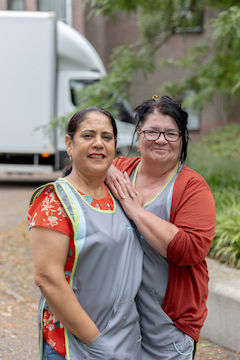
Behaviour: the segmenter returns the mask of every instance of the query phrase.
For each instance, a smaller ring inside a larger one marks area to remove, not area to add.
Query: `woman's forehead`
[[[97,112],[91,112],[87,114],[85,118],[79,125],[78,130],[82,131],[83,130],[87,128],[94,130],[99,130],[99,129],[113,132],[113,128],[109,118],[104,114]]]
[[[174,128],[178,129],[178,126],[174,118],[170,115],[161,114],[161,113],[155,111],[154,113],[148,115],[143,123],[144,126],[147,126],[145,125],[152,127],[166,126],[169,128]]]

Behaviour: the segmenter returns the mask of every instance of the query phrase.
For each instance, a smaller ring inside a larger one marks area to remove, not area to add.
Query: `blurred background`
[[[134,130],[134,108],[144,100],[156,96],[170,95],[189,113],[188,126],[191,138],[187,164],[202,175],[211,187],[217,208],[217,220],[215,237],[209,256],[219,264],[224,263],[234,273],[229,273],[229,279],[239,279],[240,257],[240,193],[239,189],[240,165],[240,1],[232,0],[113,0],[0,0],[0,125],[0,197],[2,208],[0,216],[0,359],[25,359],[27,353],[31,359],[37,358],[37,352],[35,320],[38,292],[33,282],[26,218],[29,197],[36,186],[60,177],[66,156],[64,138],[67,123],[72,113],[86,106],[100,106],[111,112],[116,118],[119,133],[118,154],[127,154],[131,144]],[[226,306],[219,302],[222,316],[209,317],[224,333],[219,334],[208,325],[207,338],[240,352],[236,318],[240,317],[240,298],[238,282],[234,280],[234,312],[225,314]],[[238,359],[240,354],[213,347],[209,340],[201,340],[203,345],[197,359],[219,358]],[[231,324],[226,324],[226,319],[232,316]],[[19,351],[24,344],[25,354]],[[133,146],[132,156],[137,155]]]

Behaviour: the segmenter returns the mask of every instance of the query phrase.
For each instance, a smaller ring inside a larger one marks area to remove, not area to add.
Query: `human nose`
[[[164,132],[159,132],[159,137],[156,141],[155,139],[155,142],[167,142],[167,141],[165,137]]]
[[[101,136],[96,136],[93,143],[93,147],[102,148],[104,147],[103,140]]]

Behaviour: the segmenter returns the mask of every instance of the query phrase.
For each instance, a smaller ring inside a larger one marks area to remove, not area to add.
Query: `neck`
[[[102,198],[106,196],[106,190],[104,185],[104,181],[106,177],[106,174],[98,174],[95,176],[89,176],[81,173],[77,171],[73,168],[71,173],[67,176],[64,178],[72,185],[78,190],[85,194],[90,196],[96,199],[98,199]]]
[[[156,163],[152,164],[148,163],[145,162],[143,158],[141,158],[141,161],[139,165],[138,171],[138,175],[147,179],[148,179],[148,182],[153,182],[157,181],[158,184],[161,180],[165,180],[168,181],[171,176],[177,171],[178,167],[178,163],[173,165],[168,163],[166,164],[160,164],[156,167]]]

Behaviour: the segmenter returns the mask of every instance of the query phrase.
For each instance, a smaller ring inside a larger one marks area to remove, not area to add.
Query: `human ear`
[[[71,156],[72,156],[72,141],[69,135],[67,133],[65,137],[66,150],[68,155]]]

